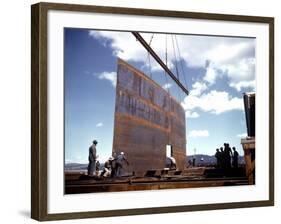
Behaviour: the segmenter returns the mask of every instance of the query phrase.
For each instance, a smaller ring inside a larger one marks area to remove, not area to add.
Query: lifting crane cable
[[[173,35],[171,35],[173,50],[173,51],[175,59],[175,65],[177,78],[179,81],[179,74],[177,62],[177,55],[176,54],[174,40]]]
[[[175,40],[177,48],[180,61],[181,68],[182,72],[182,75],[184,79],[185,85],[187,88],[187,83],[184,70],[183,61],[182,63],[183,58],[181,56],[178,44],[177,37],[175,34]]]
[[[175,65],[177,78],[179,81],[179,74],[177,61],[177,57],[175,49],[174,39],[172,33],[171,35],[172,43],[174,55],[175,61]],[[181,102],[181,96],[179,92],[179,88],[178,91],[179,102],[180,100]]]
[[[153,76],[152,78],[151,66],[151,62],[150,55],[149,51],[147,51],[147,56],[146,63],[148,61],[149,66],[148,64],[149,70],[149,75],[152,80]],[[154,36],[154,32],[151,37],[149,43],[149,45],[150,47]]]
[[[168,66],[168,55],[167,51],[168,53],[167,40],[167,35],[166,33],[165,40],[165,61],[167,68]],[[170,99],[171,94],[170,94],[168,78],[167,77],[167,72],[165,71],[164,70],[166,82],[168,94],[169,94],[169,98],[168,101],[171,102]],[[168,132],[168,144],[170,144],[170,132]],[[171,124],[169,118],[168,120],[168,125],[169,129],[171,128]],[[170,106],[170,103],[169,104]]]
[[[140,43],[150,54],[155,60],[167,73],[170,77],[187,96],[189,93],[189,92],[185,86],[181,83],[173,73],[165,64],[163,61],[157,54],[149,45],[138,32],[133,31],[131,32]]]
[[[165,42],[165,63],[168,68],[167,60],[168,62],[167,47],[167,35],[166,33]],[[167,86],[166,90],[167,90],[169,94],[170,96],[169,84],[171,83],[168,82],[167,73],[168,72],[164,71],[166,83],[165,83]]]
[[[179,79],[181,74],[182,75],[184,79],[185,83],[185,86],[187,86],[184,74],[184,71],[182,62],[181,55],[179,49],[177,38],[176,34],[175,36],[174,34],[175,43],[177,50],[178,59],[177,57],[178,60],[180,65],[181,73],[179,73]],[[181,99],[180,100],[184,99],[184,95],[180,94]]]

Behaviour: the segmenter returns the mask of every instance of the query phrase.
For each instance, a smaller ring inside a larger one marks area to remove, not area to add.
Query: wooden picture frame
[[[31,169],[31,218],[41,221],[67,219],[73,219],[118,216],[150,214],[176,212],[199,211],[207,210],[269,206],[274,206],[274,18],[268,17],[215,14],[210,13],[154,10],[147,9],[125,8],[68,4],[46,3],[39,3],[31,6],[31,38],[32,42],[31,49],[31,57],[32,61],[31,68],[31,75],[32,79],[31,84],[31,132],[32,136],[31,153],[32,158]],[[265,24],[269,25],[269,111],[269,185],[268,200],[262,200],[224,203],[220,203],[189,205],[142,208],[137,208],[100,211],[53,213],[48,213],[48,127],[48,121],[47,117],[48,109],[48,74],[48,57],[47,53],[48,45],[48,14],[49,10],[60,11],[113,14],[173,18],[183,18],[216,21],[241,22]]]

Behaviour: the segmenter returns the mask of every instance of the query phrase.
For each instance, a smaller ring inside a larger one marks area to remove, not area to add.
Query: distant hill
[[[72,163],[69,163],[65,164],[65,170],[87,170],[88,164]]]
[[[65,170],[69,171],[74,170],[87,170],[88,168],[88,164],[72,163],[66,163],[65,166]],[[104,165],[103,163],[101,164],[100,165],[100,169],[102,169]]]

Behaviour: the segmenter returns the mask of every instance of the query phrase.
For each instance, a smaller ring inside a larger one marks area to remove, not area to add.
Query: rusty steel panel
[[[173,151],[173,155],[178,163],[178,168],[183,170],[185,168],[186,154],[186,139],[185,114],[182,106],[159,85],[143,73],[138,70],[121,59],[118,59],[115,113],[113,147],[113,152],[119,153],[123,150],[130,164],[125,169],[126,173],[134,172],[138,175],[143,175],[144,172],[151,169],[162,169],[165,167],[166,155],[166,145],[172,145]]]

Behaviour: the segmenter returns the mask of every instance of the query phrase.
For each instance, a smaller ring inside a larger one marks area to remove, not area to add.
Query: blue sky
[[[142,46],[130,32],[105,31],[65,28],[64,36],[65,42],[65,72],[64,76],[65,88],[65,163],[74,162],[87,163],[88,149],[93,139],[97,139],[99,143],[97,147],[99,157],[102,162],[111,155],[113,135],[117,57],[127,61],[131,64],[144,72],[169,91],[182,105],[186,112],[187,154],[193,154],[196,148],[196,153],[213,155],[216,148],[221,146],[225,142],[229,142],[231,146],[235,146],[242,156],[241,138],[246,132],[246,127],[242,96],[243,92],[255,91],[255,38],[218,37],[191,35],[180,35],[141,33],[146,41],[151,42],[151,46],[164,61],[167,52],[167,62],[170,69],[176,74],[176,68],[178,68],[180,81],[190,89],[190,93],[187,97],[164,72],[156,62],[150,57]]]

